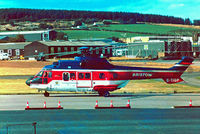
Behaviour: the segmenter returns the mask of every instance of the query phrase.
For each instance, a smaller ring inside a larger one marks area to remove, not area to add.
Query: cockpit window
[[[41,71],[35,76],[42,77],[43,73],[43,71]]]
[[[52,72],[49,72],[48,77],[48,78],[52,78]]]
[[[48,72],[44,72],[44,76],[42,77],[47,77]]]

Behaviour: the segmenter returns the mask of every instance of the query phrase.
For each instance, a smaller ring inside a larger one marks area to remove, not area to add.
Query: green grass
[[[200,80],[200,76],[198,77],[195,78],[199,80]]]
[[[64,30],[59,32],[63,32],[66,33],[69,39],[85,39],[100,38],[104,38],[117,37],[121,38],[125,36],[127,37],[140,36],[144,36],[144,34],[130,33],[126,33],[111,31],[98,31],[82,30]]]
[[[63,32],[67,34],[69,39],[85,39],[100,38],[120,37],[119,38],[125,37],[144,36],[164,35],[178,35],[193,36],[191,35],[195,32],[200,32],[200,29],[188,28],[177,27],[171,26],[152,25],[150,25],[152,24],[121,24],[117,25],[111,25],[104,27],[98,27],[92,28],[89,30],[62,30],[59,32]]]
[[[111,25],[107,27],[103,27],[99,28],[102,29],[114,31],[127,31],[136,33],[140,34],[139,33],[143,34],[162,35],[191,35],[192,33],[192,32],[196,31],[200,32],[200,30],[191,28],[186,28],[170,26],[153,25],[149,24],[129,24],[125,25]]]

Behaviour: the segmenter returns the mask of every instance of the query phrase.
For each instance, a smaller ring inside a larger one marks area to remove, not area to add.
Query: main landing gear
[[[45,97],[49,97],[49,94],[46,90],[44,94]]]
[[[99,96],[109,97],[110,95],[111,94],[107,91],[100,91],[98,92]]]

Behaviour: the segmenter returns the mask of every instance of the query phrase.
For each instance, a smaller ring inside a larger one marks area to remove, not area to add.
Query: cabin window
[[[113,73],[113,79],[117,79],[118,78],[118,74],[117,73]]]
[[[105,79],[105,74],[104,73],[100,73],[99,76],[100,79]]]
[[[85,73],[85,79],[90,79],[91,75],[90,77],[90,73]]]
[[[78,77],[80,78],[78,79],[83,79],[84,78],[84,74],[83,73],[79,73]]]
[[[65,72],[63,74],[63,79],[64,81],[68,81],[69,79],[69,73]]]
[[[75,78],[75,73],[70,73],[70,79],[74,80]]]

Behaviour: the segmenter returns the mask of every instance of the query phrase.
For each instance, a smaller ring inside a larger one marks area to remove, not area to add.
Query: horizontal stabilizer
[[[171,84],[180,82],[185,81],[183,79],[179,77],[180,78],[163,78],[163,79],[166,83]]]

